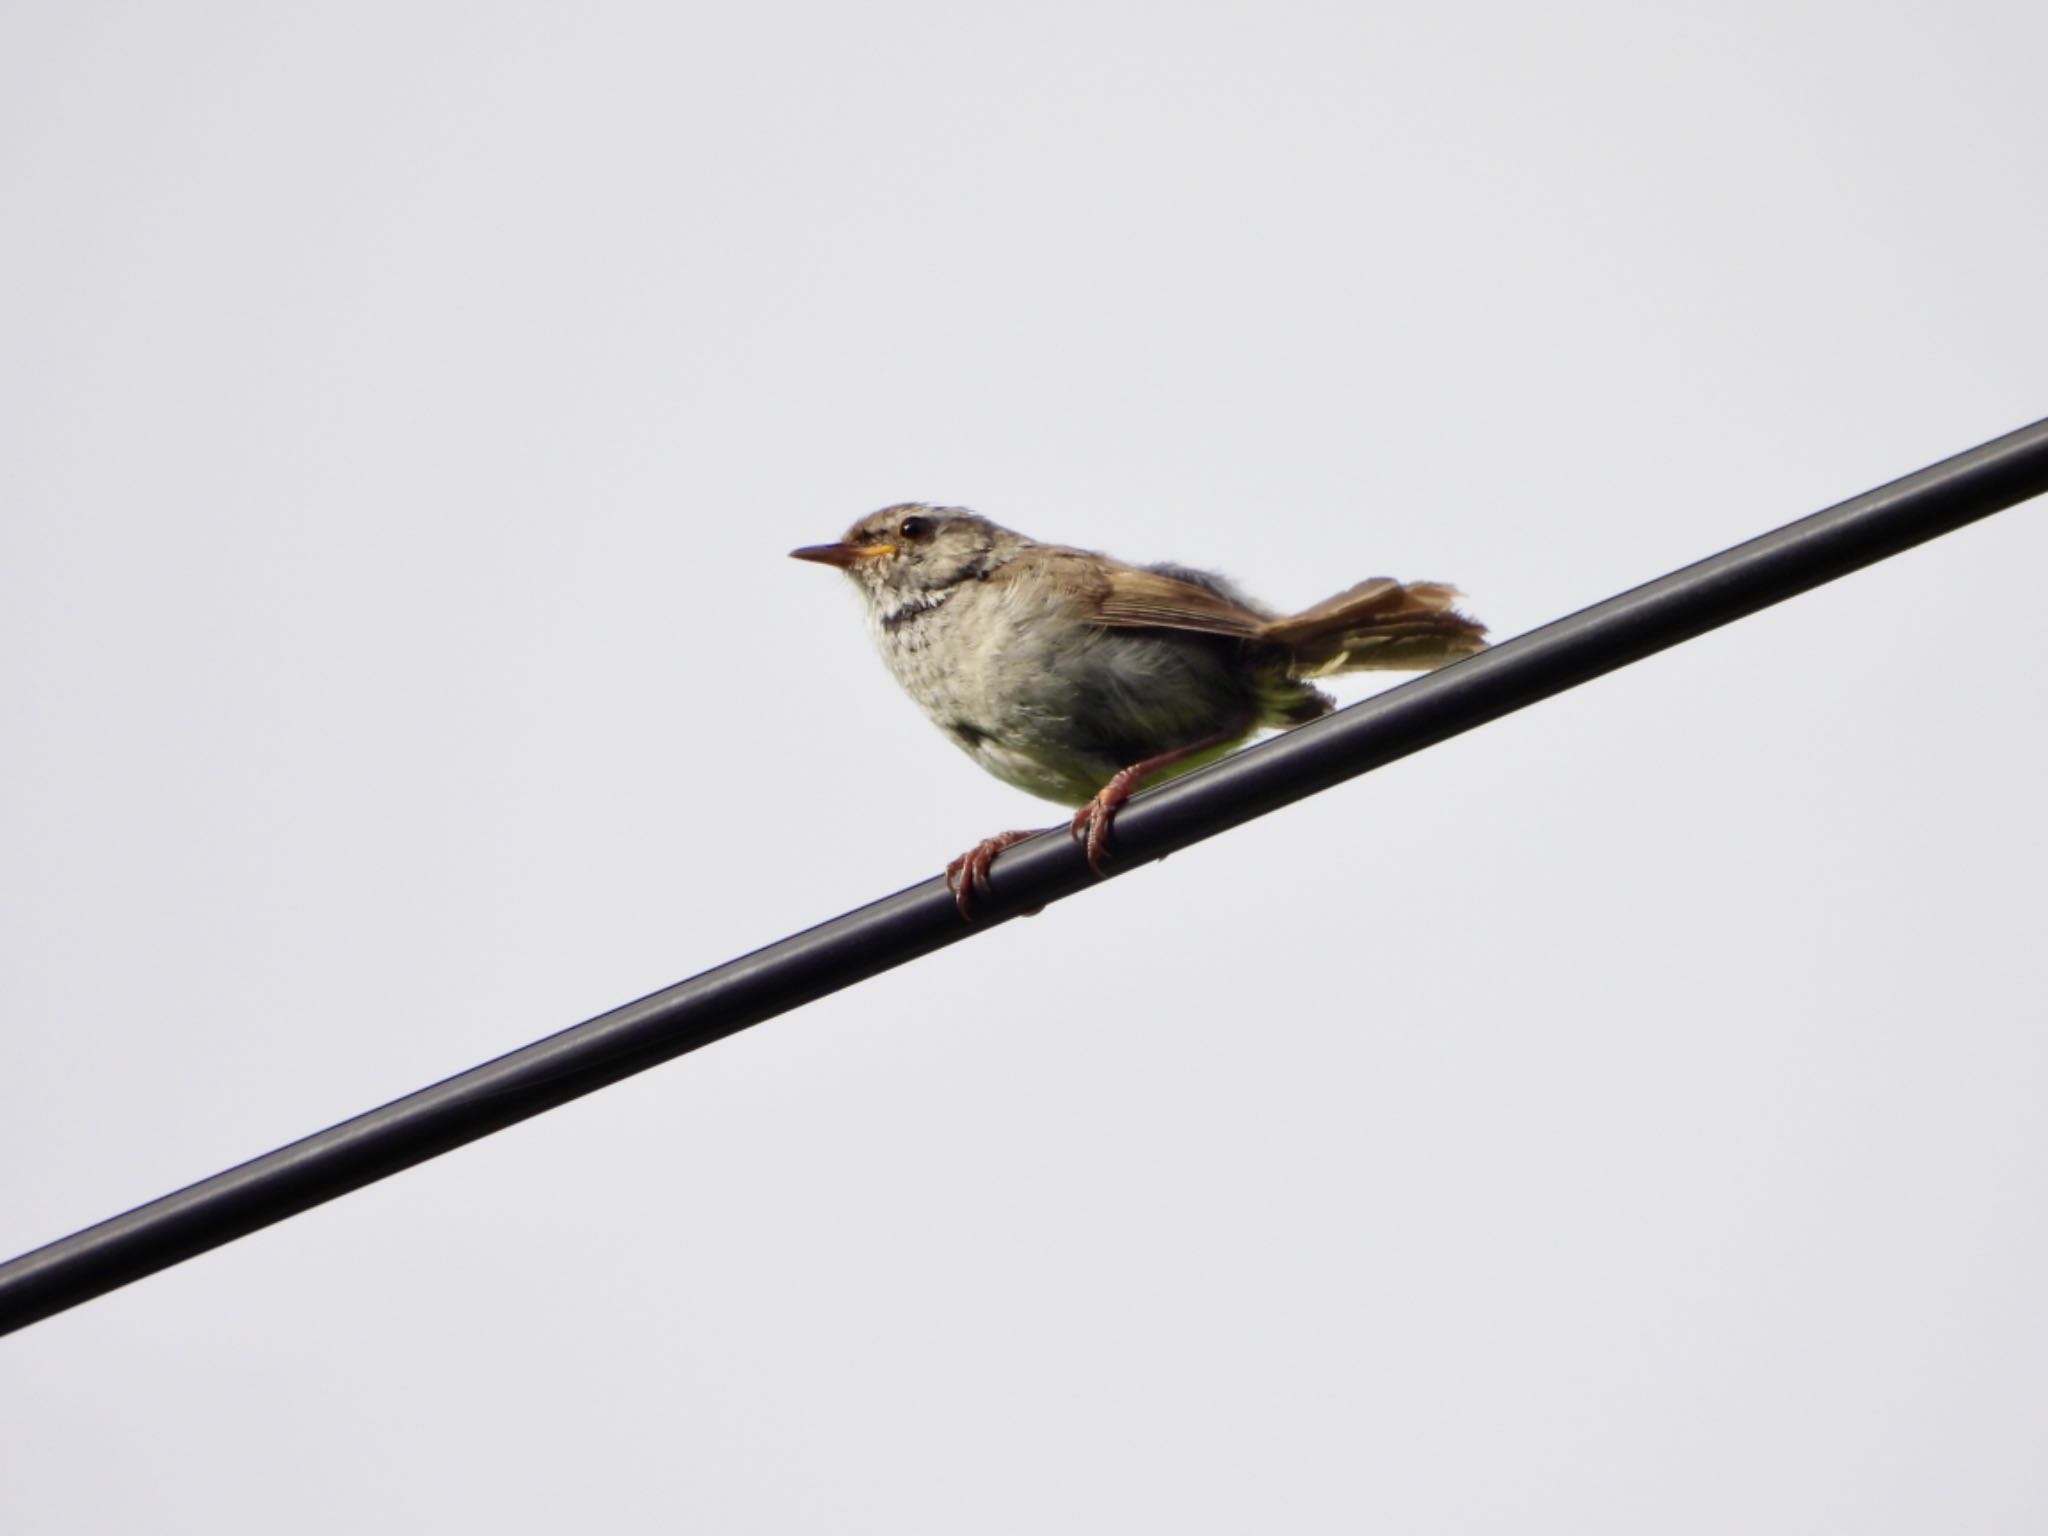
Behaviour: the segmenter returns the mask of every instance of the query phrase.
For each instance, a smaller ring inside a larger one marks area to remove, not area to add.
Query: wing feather
[[[1163,572],[1128,566],[1098,557],[1083,557],[1058,560],[1052,574],[1054,581],[1084,602],[1094,622],[1110,628],[1163,628],[1246,638],[1257,637],[1266,620],[1258,613],[1208,588]]]

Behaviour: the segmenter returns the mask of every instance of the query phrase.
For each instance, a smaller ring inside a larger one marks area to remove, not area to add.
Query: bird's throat
[[[884,632],[894,634],[940,608],[952,596],[953,588],[920,594],[881,611],[877,621]]]

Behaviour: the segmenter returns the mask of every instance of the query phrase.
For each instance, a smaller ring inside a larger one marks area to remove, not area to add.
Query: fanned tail
[[[1316,677],[1336,672],[1368,670],[1432,670],[1485,648],[1485,627],[1452,607],[1459,590],[1444,583],[1424,582],[1405,584],[1384,577],[1367,580],[1297,614],[1264,623],[1257,638],[1290,652],[1290,672],[1297,677]]]

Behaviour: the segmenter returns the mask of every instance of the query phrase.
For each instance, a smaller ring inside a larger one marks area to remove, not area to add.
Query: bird
[[[1461,594],[1447,583],[1372,577],[1295,614],[1283,614],[1258,604],[1219,574],[1173,563],[1133,565],[1094,551],[1036,541],[962,507],[906,501],[862,517],[836,542],[791,550],[791,558],[836,567],[853,581],[881,656],[899,684],[950,740],[998,780],[1076,810],[1069,825],[1095,875],[1104,875],[1115,814],[1141,784],[1162,782],[1215,759],[1264,729],[1288,729],[1330,713],[1335,702],[1312,681],[1340,671],[1429,671],[1484,649],[1486,628],[1453,606]],[[1037,832],[1025,829],[992,836],[947,864],[947,883],[966,921],[999,853]]]

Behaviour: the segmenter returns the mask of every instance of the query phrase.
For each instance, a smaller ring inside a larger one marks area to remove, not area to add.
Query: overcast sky
[[[2048,11],[2016,0],[1742,5],[117,5],[9,0],[0,30],[0,1256],[29,1248],[932,873],[981,835],[1061,814],[979,773],[895,691],[837,574],[784,558],[888,501],[962,502],[1041,538],[1218,568],[1285,608],[1374,574],[1453,580],[1504,637],[2048,413]],[[9,1532],[722,1531],[2038,1532],[2048,1521],[2048,1043],[2042,985],[2044,513],[2017,510],[0,1342],[0,1526]]]

